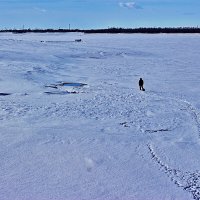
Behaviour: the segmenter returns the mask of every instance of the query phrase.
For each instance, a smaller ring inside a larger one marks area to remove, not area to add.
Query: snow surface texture
[[[110,35],[72,33],[68,34],[15,34],[1,33],[0,38],[0,166],[0,200],[7,200],[118,200],[179,200],[200,199],[200,69],[200,35],[139,35],[128,35],[124,34]],[[138,81],[141,76],[145,82],[145,93],[139,90]],[[82,39],[82,42],[75,42],[76,39]]]

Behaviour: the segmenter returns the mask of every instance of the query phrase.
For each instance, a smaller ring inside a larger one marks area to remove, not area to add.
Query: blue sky
[[[200,26],[200,0],[129,0],[63,0],[0,0],[0,28],[23,28],[23,24],[25,28],[68,28],[70,23],[72,28],[77,28],[82,29],[116,27],[129,27],[133,28],[138,27],[168,27],[191,26]]]

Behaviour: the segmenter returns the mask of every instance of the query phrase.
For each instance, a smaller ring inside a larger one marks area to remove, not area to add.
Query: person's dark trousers
[[[139,86],[141,91],[142,89],[143,91],[143,86]]]

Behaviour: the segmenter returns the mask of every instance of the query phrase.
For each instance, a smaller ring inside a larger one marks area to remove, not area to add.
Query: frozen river
[[[132,34],[84,34],[80,33],[58,34],[22,34],[0,33],[0,169],[0,200],[96,200],[170,200],[179,200],[200,199],[200,69],[200,35],[196,34],[162,34],[154,35]],[[144,80],[146,92],[139,91],[138,81],[141,76]],[[83,42],[74,42],[79,38]]]

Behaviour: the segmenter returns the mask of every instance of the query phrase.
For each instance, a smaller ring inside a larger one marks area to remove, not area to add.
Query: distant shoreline
[[[151,34],[157,34],[164,33],[168,34],[179,33],[200,33],[200,28],[198,27],[187,27],[169,28],[161,28],[157,27],[159,28],[117,28],[99,29],[90,29],[86,30],[78,29],[8,29],[0,30],[0,32],[10,32],[15,34],[26,33],[49,33],[47,32],[54,33],[63,33],[76,32],[89,33],[87,34],[94,33],[105,33],[112,34],[123,33],[132,34],[136,33]]]

